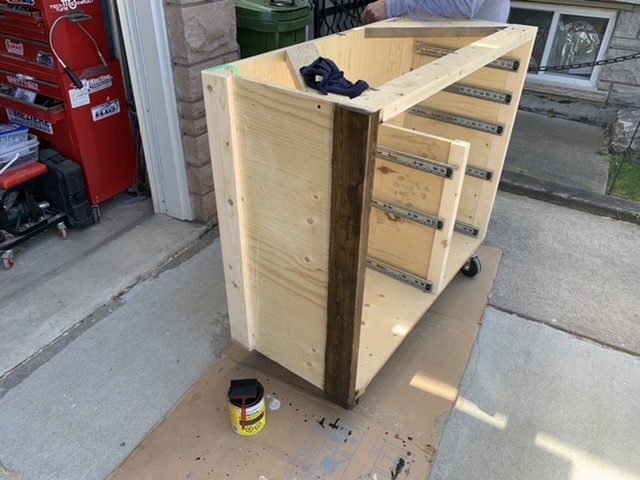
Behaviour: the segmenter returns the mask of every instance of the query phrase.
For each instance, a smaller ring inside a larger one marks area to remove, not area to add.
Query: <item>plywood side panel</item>
[[[455,125],[418,116],[413,114],[407,113],[405,116],[405,123],[404,127],[428,134],[469,142],[472,146],[467,164],[482,168],[488,167],[493,142],[495,135]]]
[[[489,221],[520,98],[529,59],[533,43],[530,41],[512,51],[505,53],[505,57],[519,60],[522,68],[517,72],[507,72],[490,68],[484,68],[460,81],[483,87],[503,90],[513,93],[513,98],[508,106],[441,91],[419,104],[426,107],[458,114],[473,118],[494,122],[504,125],[503,135],[495,135],[419,117],[409,114],[405,114],[405,126],[419,130],[469,141],[472,145],[469,161],[470,165],[494,171],[494,179],[489,182],[467,177],[464,184],[462,198],[457,219],[471,224],[479,228],[483,239]],[[459,46],[459,41],[451,39],[436,39],[433,43],[449,48]],[[419,65],[426,61],[424,56],[416,55],[414,59],[414,65]]]
[[[255,345],[258,350],[314,385],[322,387],[324,374],[331,184],[332,135],[334,106],[322,99],[313,99],[243,79],[237,79],[235,92],[236,122],[244,180],[242,194],[245,210],[246,257],[249,270],[249,287],[253,300],[253,313],[257,319],[255,330]]]
[[[492,157],[500,146],[500,137],[495,135],[475,130],[417,116],[408,113],[405,117],[405,126],[417,130],[469,142],[471,146],[468,159],[468,165],[476,167],[489,169],[495,172],[495,164],[492,168]],[[489,182],[466,176],[463,182],[461,201],[459,206],[457,220],[482,228],[484,224],[481,218],[477,216],[478,207],[483,189],[493,188],[498,184],[493,180]]]
[[[269,83],[288,88],[296,88],[296,81],[291,72],[288,65],[285,50],[279,50],[255,56],[235,62],[233,65],[238,70],[238,74],[247,79],[252,79],[264,83]]]
[[[519,59],[522,66],[519,72],[510,75],[505,83],[503,88],[514,93],[513,100],[508,107],[500,110],[497,121],[505,125],[503,135],[494,141],[492,147],[487,167],[496,173],[492,182],[483,182],[479,196],[479,202],[475,219],[481,230],[481,238],[484,239],[495,199],[509,144],[526,75],[526,66],[528,65],[533,46],[533,40],[526,44],[508,53],[507,56]]]
[[[511,106],[509,105],[483,100],[449,92],[441,91],[418,105],[438,110],[450,112],[476,119],[492,122],[502,123],[500,120]]]
[[[354,82],[359,79],[365,80],[373,87],[377,87],[409,71],[412,59],[411,49],[412,39],[365,39],[363,28],[357,28],[344,33],[330,36],[316,41],[316,45],[322,56],[330,59],[335,62],[339,69],[344,71],[346,79]]]
[[[255,324],[248,279],[247,251],[245,233],[245,205],[242,199],[243,183],[242,164],[239,152],[239,143],[236,131],[236,112],[234,98],[234,79],[229,72],[203,72],[204,101],[208,126],[208,137],[211,155],[222,252],[225,261],[224,272],[230,327],[232,339],[250,350],[255,346]]]
[[[458,221],[480,228],[476,215],[480,196],[483,187],[486,182],[484,180],[469,176],[465,176],[461,196],[457,217]],[[470,150],[474,150],[472,146]]]

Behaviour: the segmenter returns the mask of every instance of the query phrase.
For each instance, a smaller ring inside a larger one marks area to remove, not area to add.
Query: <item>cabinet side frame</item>
[[[216,69],[215,73],[207,70],[202,73],[204,96],[212,167],[224,270],[228,310],[232,339],[252,351],[255,343],[250,296],[247,283],[247,256],[243,223],[242,177],[242,167],[238,152],[238,142],[233,88],[234,78],[232,72]]]
[[[329,276],[327,310],[327,333],[325,355],[324,393],[326,398],[349,409],[355,401],[356,395],[355,389],[360,336],[368,239],[370,206],[374,171],[374,159],[379,121],[379,114],[350,109],[343,106],[335,106],[332,173],[331,217],[329,253]]]

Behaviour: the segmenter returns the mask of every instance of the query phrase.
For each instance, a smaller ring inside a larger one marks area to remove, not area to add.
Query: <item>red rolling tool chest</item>
[[[81,165],[90,203],[95,206],[137,183],[137,165],[119,62],[115,60],[108,61],[108,44],[99,0],[0,0],[0,121],[9,121],[26,126],[40,138],[41,144],[48,141],[55,150]]]

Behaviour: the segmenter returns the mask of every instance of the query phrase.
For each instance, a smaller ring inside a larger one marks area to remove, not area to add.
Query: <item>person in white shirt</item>
[[[418,20],[430,17],[439,17],[453,19],[478,19],[499,22],[507,22],[510,8],[510,0],[377,0],[366,7],[362,15],[363,24],[371,23],[393,17],[408,16],[414,20]]]

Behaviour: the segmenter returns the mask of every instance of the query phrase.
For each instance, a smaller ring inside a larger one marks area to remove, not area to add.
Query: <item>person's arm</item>
[[[388,18],[407,15],[415,19],[426,16],[456,19],[465,18],[469,19],[475,18],[477,13],[485,4],[485,0],[377,0],[366,7],[362,17],[363,23],[370,23]],[[487,3],[506,3],[507,13],[508,11],[508,0],[486,0]],[[505,20],[496,18],[496,22]]]
[[[367,5],[362,15],[362,23],[366,25],[367,24],[372,23],[383,20],[390,17],[387,12],[387,4],[386,0],[377,0]]]

